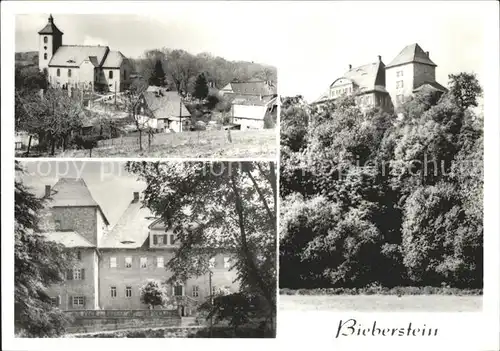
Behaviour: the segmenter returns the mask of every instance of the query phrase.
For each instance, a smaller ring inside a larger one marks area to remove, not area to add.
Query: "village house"
[[[108,46],[68,45],[63,45],[63,32],[54,24],[54,18],[50,15],[47,25],[39,31],[39,69],[47,73],[49,85],[70,89],[77,87],[85,90],[121,92],[127,89],[130,83],[132,69],[129,60],[119,51],[112,51]]]
[[[430,58],[430,53],[425,51],[416,43],[407,46],[386,66],[379,55],[376,62],[357,67],[349,66],[349,70],[343,75],[334,80],[326,92],[319,97],[313,104],[322,104],[342,96],[355,95],[356,101],[362,110],[378,107],[387,111],[392,111],[405,102],[408,97],[421,90],[428,88],[443,94],[448,90],[435,80],[435,70],[437,66]]]
[[[142,93],[140,102],[138,106],[138,112],[140,124],[141,124],[162,132],[181,132],[189,130],[191,123],[191,114],[187,109],[180,95],[175,91],[167,91],[166,89],[154,86],[149,86],[147,90]]]
[[[162,221],[143,206],[138,192],[133,192],[129,205],[115,225],[111,226],[101,207],[94,199],[83,179],[62,178],[52,187],[48,184],[45,189],[45,197],[51,202],[44,219],[44,235],[50,240],[61,244],[77,253],[77,262],[74,268],[67,272],[65,283],[50,287],[48,292],[54,303],[64,310],[129,309],[147,309],[150,307],[140,302],[140,287],[150,279],[154,279],[164,282],[173,275],[166,267],[179,243],[171,228],[166,227]],[[237,274],[230,269],[232,265],[232,256],[230,252],[214,248],[214,256],[209,262],[211,273],[169,285],[169,295],[173,297],[171,303],[163,308],[177,310],[182,315],[189,315],[193,308],[221,289],[226,289],[233,292],[238,291],[238,285],[234,281]]]
[[[221,90],[221,94],[231,102],[231,109],[230,114],[231,125],[238,129],[263,129],[265,126],[265,118],[275,118],[277,114],[277,88],[272,82],[255,79],[251,79],[245,82],[235,81],[228,84]]]

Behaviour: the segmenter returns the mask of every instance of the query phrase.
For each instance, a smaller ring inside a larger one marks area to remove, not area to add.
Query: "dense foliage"
[[[62,282],[66,271],[71,268],[75,257],[61,245],[46,240],[40,232],[40,225],[41,216],[44,206],[44,202],[33,194],[20,180],[15,180],[15,215],[14,232],[15,238],[14,265],[15,288],[14,292],[15,306],[15,330],[17,335],[31,337],[51,337],[61,335],[70,321],[66,314],[58,308],[53,306],[50,297],[45,291],[50,285]],[[16,163],[16,171],[22,172],[21,166]]]
[[[482,171],[483,167],[483,130],[482,115],[471,108],[477,106],[481,89],[474,75],[462,73],[450,76],[449,92],[443,95],[431,90],[425,90],[415,95],[401,107],[402,119],[377,109],[362,113],[349,96],[323,106],[307,105],[300,96],[282,100],[281,125],[281,144],[280,195],[282,199],[280,217],[280,286],[288,288],[325,288],[330,287],[359,288],[375,284],[387,287],[405,285],[428,286],[448,286],[462,288],[481,288],[483,283]]]
[[[162,306],[166,304],[169,300],[167,291],[167,287],[161,282],[156,280],[150,280],[143,285],[140,289],[140,294],[141,302],[150,306],[153,308],[156,306]]]

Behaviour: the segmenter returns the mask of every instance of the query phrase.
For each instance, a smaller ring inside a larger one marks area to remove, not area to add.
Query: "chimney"
[[[135,203],[139,202],[139,192],[133,192],[133,202]]]
[[[378,55],[378,61],[381,62],[382,60],[381,55]]]
[[[430,58],[429,54],[430,55],[429,51],[428,50],[426,53],[427,58]]]
[[[46,185],[45,188],[45,197],[48,198],[50,197],[51,193],[51,187],[50,185]]]
[[[352,65],[350,64],[348,66],[350,71],[352,69]]]

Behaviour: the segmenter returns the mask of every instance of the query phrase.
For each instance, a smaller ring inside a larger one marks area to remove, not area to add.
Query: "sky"
[[[430,58],[437,64],[436,73],[436,81],[446,86],[448,82],[448,74],[464,71],[476,73],[481,83],[486,74],[483,61],[486,42],[485,29],[486,19],[499,14],[494,2],[486,3],[460,1],[439,3],[434,1],[412,2],[407,1],[371,2],[354,1],[350,2],[289,3],[283,11],[288,23],[286,34],[280,36],[280,59],[278,63],[279,93],[283,96],[303,95],[307,101],[315,100],[322,92],[326,91],[331,83],[346,72],[350,63],[354,67],[378,61],[378,54],[387,66],[405,46],[417,43],[426,51],[430,51]],[[491,35],[499,31],[493,27]]]
[[[144,190],[147,185],[142,181],[138,181],[137,177],[125,171],[124,166],[125,162],[115,161],[91,161],[60,160],[56,161],[27,161],[21,163],[26,172],[22,177],[23,183],[30,188],[33,193],[38,196],[43,196],[45,189],[45,185],[49,185],[54,186],[60,178],[83,178],[89,189],[94,200],[98,203],[108,219],[111,225],[115,224],[133,199],[133,192],[140,192]]]
[[[136,13],[106,14],[73,14],[69,11],[62,13],[64,6],[60,3],[52,6],[46,5],[43,13],[16,15],[15,34],[16,52],[38,51],[38,32],[46,25],[50,12],[53,16],[55,25],[63,32],[63,44],[99,45],[109,45],[112,50],[118,50],[128,57],[137,57],[143,54],[145,50],[166,47],[173,49],[183,49],[194,54],[205,52],[231,60],[244,60],[273,65],[273,34],[276,30],[274,21],[264,21],[269,16],[261,14],[265,11],[265,4],[259,5],[248,3],[225,3],[221,4],[200,2],[166,3],[143,4],[137,11],[127,5],[134,5],[125,1],[120,8],[116,8],[116,2],[112,2],[113,9]],[[87,10],[92,5],[87,4]]]

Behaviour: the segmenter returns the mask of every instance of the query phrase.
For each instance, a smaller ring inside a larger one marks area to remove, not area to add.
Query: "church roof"
[[[127,58],[119,51],[109,51],[103,64],[102,65],[103,68],[120,68],[121,65],[123,61],[123,60]]]
[[[63,32],[59,30],[55,24],[53,22],[53,18],[51,14],[50,16],[47,25],[37,33],[42,34],[64,34]]]
[[[61,178],[52,188],[50,197],[51,201],[50,203],[51,207],[97,207],[100,211],[106,223],[109,224],[107,219],[99,205],[93,198],[84,180],[80,178]]]
[[[94,46],[72,45],[61,45],[57,50],[50,61],[49,66],[75,67],[79,67],[84,60],[90,57],[95,57],[95,62],[97,62],[98,66],[102,66],[103,63],[106,57],[109,52],[109,46]]]
[[[433,66],[438,66],[432,61],[431,61],[426,52],[424,52],[422,48],[416,43],[414,43],[405,47],[396,57],[390,64],[386,66],[387,68],[396,66],[408,63],[416,62]]]

